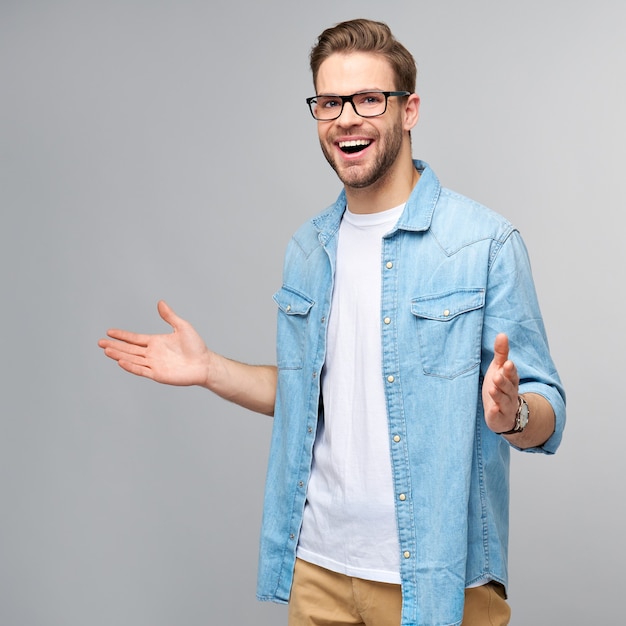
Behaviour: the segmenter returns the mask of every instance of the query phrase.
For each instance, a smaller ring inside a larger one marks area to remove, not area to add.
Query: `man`
[[[282,288],[273,296],[278,306],[277,366],[250,366],[210,352],[193,328],[160,301],[160,316],[174,328],[173,334],[148,336],[112,329],[99,345],[127,371],[169,384],[201,385],[245,408],[274,416],[260,554],[258,598],[289,603],[289,624],[448,625],[508,624],[510,611],[506,602],[509,447],[553,454],[559,445],[565,418],[564,392],[549,353],[526,252],[519,234],[507,220],[472,201],[441,187],[429,165],[412,159],[410,130],[417,124],[420,100],[415,92],[416,63],[383,23],[355,19],[322,32],[310,56],[316,95],[308,100],[324,155],[344,185],[336,204],[304,225],[293,237],[286,254]]]

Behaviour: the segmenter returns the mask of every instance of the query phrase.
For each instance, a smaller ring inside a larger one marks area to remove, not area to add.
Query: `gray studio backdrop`
[[[374,2],[369,0],[302,3],[290,0],[244,1],[0,0],[0,275],[0,624],[8,626],[183,626],[286,623],[286,608],[255,601],[257,546],[271,420],[218,400],[203,390],[170,388],[130,376],[102,356],[95,343],[111,325],[149,333],[167,330],[155,312],[161,297],[196,326],[212,349],[253,363],[274,362],[275,310],[271,297],[280,284],[282,253],[294,228],[335,199],[340,187],[318,150],[315,125],[303,100],[313,94],[306,56],[318,32],[339,20],[362,16],[385,20],[418,59],[422,114],[413,138],[415,155],[432,164],[444,184],[503,213],[518,225],[528,245],[551,346],[568,392],[569,422],[561,450],[554,458],[514,455],[510,567],[513,626],[620,623],[624,552],[624,353],[626,349],[622,315],[625,261],[622,224],[625,151],[626,5],[620,0],[589,3],[552,0]]]

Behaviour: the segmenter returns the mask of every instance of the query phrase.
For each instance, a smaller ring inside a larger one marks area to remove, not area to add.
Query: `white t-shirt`
[[[404,205],[380,213],[363,215],[345,212],[340,228],[332,303],[328,323],[327,351],[321,381],[325,417],[318,425],[313,461],[297,554],[299,558],[346,575],[383,582],[400,583],[399,564],[399,548],[393,491],[388,424],[382,373],[381,344],[381,266],[382,236],[390,231],[401,215]]]

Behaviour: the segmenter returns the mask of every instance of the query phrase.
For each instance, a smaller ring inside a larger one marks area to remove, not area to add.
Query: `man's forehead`
[[[395,89],[394,73],[391,65],[387,59],[378,52],[339,52],[331,54],[320,66],[317,76],[316,87],[317,93],[331,93],[335,94],[352,93],[367,90],[391,90]]]

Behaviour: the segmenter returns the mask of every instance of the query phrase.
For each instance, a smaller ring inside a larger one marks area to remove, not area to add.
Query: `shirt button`
[[[393,441],[397,443],[401,441],[401,437],[399,435],[395,435],[393,438]]]
[[[295,536],[292,532],[289,536],[289,537],[291,540],[295,539]]]
[[[399,500],[401,501],[405,501],[406,499],[406,495],[404,494],[400,494],[399,496]]]
[[[411,555],[409,551],[406,551],[403,553],[403,557],[406,559],[410,558]]]
[[[395,377],[393,375],[389,375],[387,378],[387,380],[389,383],[393,383],[395,381]]]
[[[302,488],[304,485],[303,481],[299,481],[298,483],[298,487]]]
[[[450,311],[447,309],[443,311],[443,315],[444,317],[448,317],[450,315]]]
[[[321,323],[324,324],[326,320],[326,318],[324,317],[321,318]]]
[[[384,319],[384,323],[387,324],[387,325],[391,323],[391,319],[389,317],[385,317]]]
[[[310,425],[307,429],[307,431],[309,434],[313,432],[312,426],[311,428]]]
[[[291,305],[287,305],[286,310],[287,311],[289,311],[287,312],[291,311]]]
[[[393,263],[390,261],[389,260],[386,264],[386,268],[388,269],[392,269],[393,267]]]

